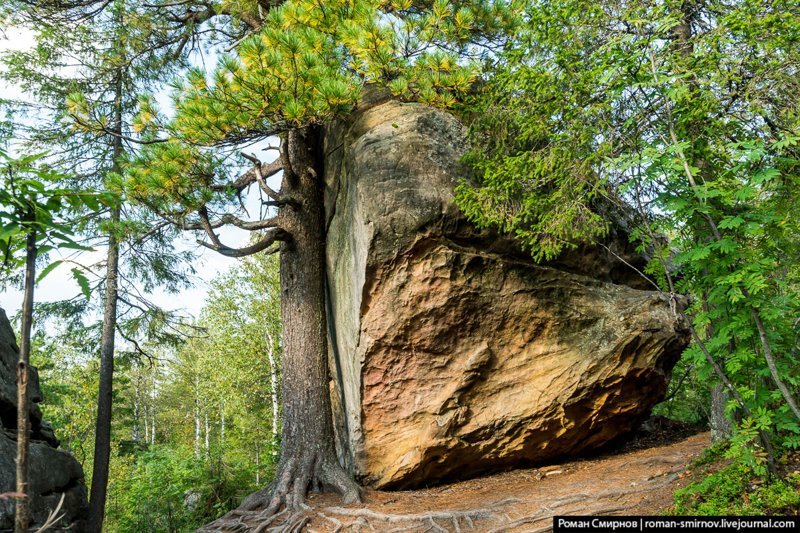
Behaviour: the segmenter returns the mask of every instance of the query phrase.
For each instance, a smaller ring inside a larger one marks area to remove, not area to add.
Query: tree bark
[[[118,276],[119,262],[119,244],[113,227],[109,234],[103,323],[101,343],[101,358],[98,395],[93,470],[89,506],[88,532],[100,533],[103,524],[110,462],[113,379],[114,368],[115,336],[117,317]],[[119,222],[121,213],[119,206],[112,208],[111,221],[114,226]]]
[[[32,230],[27,234],[26,251],[25,284],[24,289],[19,359],[17,370],[18,401],[17,438],[16,492],[22,495],[16,502],[15,527],[15,533],[27,533],[30,519],[30,497],[28,493],[28,462],[30,422],[29,415],[30,407],[28,387],[31,345],[31,337],[35,276],[35,264],[37,256],[36,231]]]
[[[277,511],[282,504],[293,510],[301,509],[308,489],[331,488],[341,493],[345,502],[359,501],[359,488],[339,464],[335,452],[327,357],[327,328],[325,308],[325,245],[321,146],[320,127],[311,126],[289,132],[284,140],[288,163],[285,167],[281,192],[300,203],[299,208],[287,206],[279,212],[279,224],[291,237],[281,243],[280,271],[283,348],[283,398],[284,402],[281,457],[277,468],[274,486],[249,496],[241,506],[245,509],[254,509],[267,504],[267,513]]]
[[[117,322],[118,287],[119,267],[119,243],[116,233],[121,217],[121,205],[115,205],[111,210],[106,269],[105,294],[101,343],[101,364],[100,368],[92,481],[89,502],[89,515],[87,526],[89,533],[100,533],[103,525],[109,470],[111,443],[111,430],[115,341]],[[120,164],[123,153],[122,136],[123,110],[122,106],[123,86],[123,68],[118,68],[115,74],[114,101],[114,115],[112,143],[112,168],[115,173],[121,171]]]
[[[711,406],[709,423],[711,431],[712,442],[719,442],[727,440],[732,436],[732,424],[730,419],[725,415],[725,408],[730,395],[728,391],[724,385],[718,384],[712,389],[711,396]]]

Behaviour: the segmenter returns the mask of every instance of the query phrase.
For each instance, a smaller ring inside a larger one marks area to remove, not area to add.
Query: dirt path
[[[411,533],[514,532],[542,532],[550,530],[553,515],[586,515],[609,514],[657,515],[670,507],[674,490],[686,484],[688,479],[684,474],[691,463],[710,443],[710,433],[702,433],[684,439],[680,430],[667,428],[659,433],[632,440],[616,453],[537,468],[516,470],[429,489],[389,492],[365,490],[363,504],[342,507],[340,498],[333,494],[311,494],[307,511],[290,515],[288,510],[265,518],[259,511],[245,512],[233,511],[218,521],[204,527],[199,531],[228,532],[251,531],[256,533],[341,532],[407,532]]]
[[[363,505],[341,507],[335,495],[312,495],[309,502],[315,511],[315,518],[302,530],[312,532],[352,531],[402,532],[527,532],[544,531],[550,528],[552,515],[584,514],[658,514],[672,504],[672,493],[684,481],[681,475],[687,467],[709,444],[709,433],[703,433],[668,445],[604,456],[534,469],[518,470],[430,489],[396,492],[366,491]]]

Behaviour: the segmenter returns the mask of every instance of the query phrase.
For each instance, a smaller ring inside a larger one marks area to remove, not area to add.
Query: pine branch
[[[230,225],[249,231],[256,231],[277,228],[277,221],[275,217],[256,221],[245,221],[231,214],[225,214],[215,220],[208,220],[208,226],[212,229],[216,229],[226,225]],[[201,221],[195,222],[189,222],[183,221],[181,222],[169,221],[184,230],[199,230],[206,231],[206,227]]]
[[[284,230],[275,226],[270,227],[261,240],[252,245],[241,248],[232,248],[224,245],[214,231],[214,227],[209,219],[207,210],[204,205],[198,212],[200,219],[200,225],[209,238],[211,242],[200,240],[196,241],[201,245],[228,257],[243,257],[263,251],[280,241],[288,240],[289,234]],[[279,250],[278,245],[267,251],[273,254]],[[274,218],[258,222],[263,223],[273,222]]]
[[[273,162],[261,164],[258,168],[254,167],[243,174],[234,181],[226,184],[215,184],[210,186],[210,189],[216,192],[222,192],[231,189],[238,191],[242,190],[254,183],[258,182],[258,176],[257,169],[261,175],[261,179],[265,180],[283,170],[283,164],[279,159]],[[253,160],[248,156],[244,156],[248,159]],[[275,193],[279,196],[281,194]]]
[[[262,171],[265,165],[262,165],[259,159],[254,154],[248,155],[242,152],[242,156],[254,163],[253,171],[260,188],[267,196],[273,200],[265,203],[271,206],[282,207],[288,205],[296,208],[300,208],[300,203],[294,198],[290,196],[274,190],[268,185]],[[285,169],[285,162],[280,158],[270,165],[277,165],[281,171]]]
[[[232,248],[220,243],[217,237],[217,243],[198,240],[198,244],[213,250],[227,257],[240,258],[264,251],[268,254],[279,252],[279,242],[289,240],[290,237],[288,233],[280,228],[273,228],[272,231],[268,232],[262,239],[252,245],[240,248]]]

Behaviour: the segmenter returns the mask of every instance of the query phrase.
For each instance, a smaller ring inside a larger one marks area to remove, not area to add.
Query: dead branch
[[[253,168],[256,180],[264,193],[271,198],[278,201],[281,200],[282,195],[268,186],[263,176],[262,169],[262,162],[253,154],[248,155],[242,151],[241,155],[253,163],[254,167]]]
[[[204,204],[198,211],[200,219],[200,223],[202,228],[205,232],[211,241],[214,246],[218,248],[223,247],[221,242],[215,232],[214,232],[210,222],[207,208]]]
[[[254,221],[245,221],[231,214],[225,214],[215,220],[209,220],[208,224],[212,229],[216,229],[226,225],[231,225],[244,230],[255,231],[273,228],[277,228],[277,218],[271,218]],[[206,230],[202,222],[189,222],[184,220],[180,222],[170,221],[184,230]]]
[[[289,234],[280,228],[273,228],[271,232],[266,233],[262,239],[251,245],[240,248],[231,248],[221,243],[217,237],[216,242],[210,242],[197,240],[198,244],[213,250],[228,257],[239,258],[254,254],[263,251],[268,254],[279,252],[279,246],[276,244],[281,241],[286,241],[290,238]]]
[[[248,155],[242,152],[242,156],[251,161],[254,165],[253,169],[257,183],[263,192],[274,201],[267,203],[280,207],[284,205],[291,205],[295,207],[299,207],[299,203],[297,200],[273,190],[266,182],[262,170],[264,166],[254,154]],[[282,160],[280,163],[280,168],[284,169]]]
[[[59,501],[56,507],[49,513],[47,518],[43,525],[38,529],[37,528],[36,533],[43,533],[56,525],[58,521],[66,515],[64,514],[58,514],[62,507],[64,502],[66,493],[62,493]]]
[[[252,168],[230,183],[224,184],[215,184],[210,186],[211,190],[218,192],[222,192],[231,189],[240,191],[252,184],[257,182],[256,168]],[[274,175],[283,170],[283,162],[279,159],[270,163],[263,163],[257,168],[260,170],[262,178],[266,179]]]

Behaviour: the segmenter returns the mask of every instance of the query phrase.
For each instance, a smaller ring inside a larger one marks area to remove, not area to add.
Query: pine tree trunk
[[[90,509],[88,524],[88,531],[98,533],[102,530],[109,472],[111,441],[112,402],[116,324],[117,320],[117,303],[119,256],[119,244],[112,228],[109,236],[104,310],[101,344],[101,360],[98,395],[93,470],[89,505]],[[111,216],[112,225],[120,221],[120,207],[114,207]]]
[[[274,512],[283,504],[294,510],[300,509],[309,488],[332,488],[343,494],[345,503],[359,500],[359,488],[339,464],[335,452],[327,357],[327,332],[324,283],[325,275],[325,245],[321,145],[320,128],[311,126],[289,132],[286,139],[290,168],[285,168],[281,191],[300,202],[300,208],[284,207],[279,214],[279,225],[292,236],[281,244],[280,270],[283,341],[283,411],[282,452],[272,490],[261,491],[246,499],[242,506],[246,510],[266,505],[268,511]]]
[[[31,337],[35,276],[35,264],[37,256],[36,231],[30,231],[27,236],[26,249],[26,262],[19,359],[17,370],[18,402],[17,435],[16,493],[26,495],[17,500],[15,519],[15,533],[27,533],[30,517],[30,496],[28,492],[28,468],[29,434],[30,423],[29,416],[30,407],[28,386],[31,344]]]
[[[119,244],[116,233],[121,216],[121,206],[115,205],[111,211],[107,258],[107,266],[105,284],[105,295],[101,344],[101,362],[99,380],[92,481],[89,502],[89,515],[87,526],[89,533],[100,533],[103,524],[110,464],[113,379],[118,295],[119,259]],[[115,81],[115,113],[113,127],[115,134],[112,139],[112,165],[115,172],[120,172],[120,163],[123,153],[122,137],[122,69],[117,69]]]

